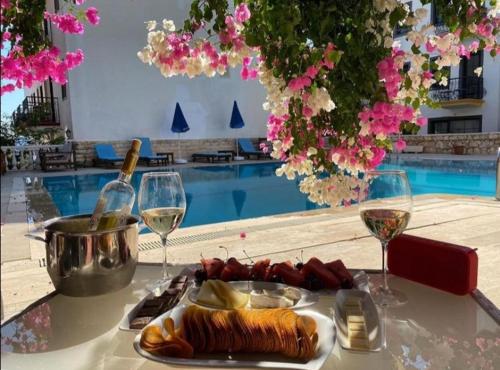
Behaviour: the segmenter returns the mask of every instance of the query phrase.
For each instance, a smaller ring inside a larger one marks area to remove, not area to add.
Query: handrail
[[[496,170],[496,200],[499,200],[500,202],[500,147],[498,147],[497,151]]]
[[[39,151],[42,150],[48,151],[49,150],[61,150],[65,145],[27,145],[23,146],[0,146],[5,155],[5,163],[8,171],[33,170],[40,168],[40,164]]]
[[[483,78],[476,76],[463,76],[465,77],[452,78],[448,79],[448,83],[447,86],[443,86],[436,83],[431,87],[430,96],[433,100],[442,102],[443,101],[451,101],[463,99],[482,99],[484,95]]]

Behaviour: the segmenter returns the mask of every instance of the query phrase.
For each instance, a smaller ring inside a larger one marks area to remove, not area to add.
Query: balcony
[[[16,126],[35,127],[51,127],[60,126],[58,101],[57,98],[47,97],[27,96],[12,115],[13,121]]]
[[[474,106],[479,107],[484,103],[483,98],[484,93],[483,82],[483,78],[475,76],[468,76],[466,77],[452,78],[448,80],[448,86],[441,86],[436,84],[435,86],[431,88],[430,95],[433,100],[441,103],[441,106],[445,108],[455,107]]]

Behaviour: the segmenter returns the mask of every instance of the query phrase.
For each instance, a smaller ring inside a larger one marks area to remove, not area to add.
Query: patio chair
[[[192,161],[195,162],[198,160],[203,159],[207,161],[212,163],[216,161],[215,160],[219,161],[224,160],[228,162],[232,159],[232,155],[231,153],[211,152],[198,152],[192,154]]]
[[[61,151],[51,151],[39,150],[40,165],[43,171],[48,171],[66,169],[72,168],[76,171],[77,170],[76,163],[76,157],[71,142],[66,142]]]
[[[260,150],[257,150],[254,146],[250,139],[244,138],[242,139],[238,139],[238,143],[239,147],[241,150],[241,154],[247,158],[248,160],[251,156],[255,156],[258,158],[256,159],[264,158],[268,158],[269,156],[268,154],[264,153]]]
[[[124,158],[117,156],[113,147],[111,144],[106,144],[95,144],[95,148],[97,156],[94,161],[96,166],[101,165],[107,166],[107,167],[116,165],[118,163],[124,161]]]
[[[162,164],[167,165],[170,161],[171,158],[173,163],[173,152],[159,153],[154,153],[152,149],[152,145],[150,139],[147,137],[138,137],[137,139],[141,141],[142,143],[139,154],[139,159],[141,162],[145,162],[148,166],[153,163],[156,162],[157,165]]]

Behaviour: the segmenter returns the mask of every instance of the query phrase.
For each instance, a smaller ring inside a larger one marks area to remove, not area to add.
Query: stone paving
[[[254,260],[266,255],[276,261],[316,256],[325,260],[340,258],[351,268],[381,268],[381,250],[378,242],[370,236],[360,219],[356,207],[344,209],[326,209],[184,228],[175,231],[170,239],[168,251],[169,262],[174,264],[197,263],[201,256],[226,258],[226,251],[219,246],[227,248],[229,255],[242,259],[246,258],[245,252]],[[486,198],[439,195],[415,196],[414,211],[407,233],[432,238],[477,248],[479,259],[479,287],[494,304],[500,306],[500,276],[498,272],[500,261],[500,202]],[[26,204],[18,177],[4,176],[2,180],[2,222],[6,222],[2,231],[2,263],[1,270],[3,314],[2,321],[9,317],[37,299],[52,291],[53,287],[44,266],[45,251],[42,245],[35,241],[30,242],[23,236],[28,229],[25,208],[23,217],[22,203]],[[154,234],[145,234],[140,237],[140,262],[160,262],[162,254],[158,239]],[[246,238],[239,237],[241,232],[246,232]]]

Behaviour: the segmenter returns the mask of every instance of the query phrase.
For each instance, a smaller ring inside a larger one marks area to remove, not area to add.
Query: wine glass
[[[138,198],[138,205],[140,214],[146,225],[153,231],[160,236],[163,249],[163,273],[162,278],[148,287],[151,291],[161,290],[169,281],[169,277],[167,269],[167,252],[166,248],[167,240],[167,235],[177,228],[183,219],[186,207],[186,203],[185,194],[180,176],[177,172],[150,172],[143,175],[141,181]]]
[[[359,209],[361,218],[371,234],[381,241],[382,249],[383,285],[373,292],[374,301],[380,306],[391,307],[403,304],[407,301],[406,297],[402,292],[395,290],[389,288],[387,282],[387,268],[386,264],[387,250],[389,241],[403,232],[407,226],[412,212],[412,200],[411,191],[405,171],[395,170],[391,171],[369,171],[365,173],[365,182],[366,188],[360,191],[360,198]]]

